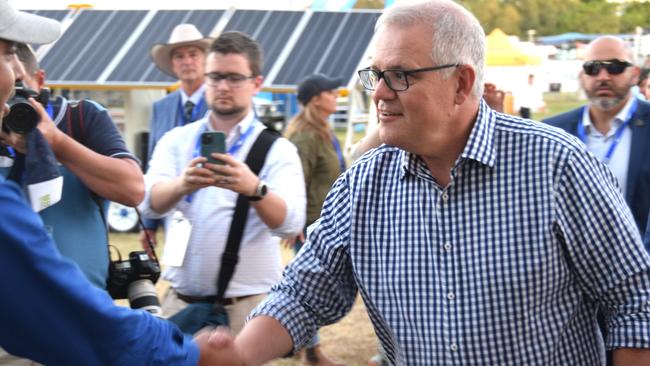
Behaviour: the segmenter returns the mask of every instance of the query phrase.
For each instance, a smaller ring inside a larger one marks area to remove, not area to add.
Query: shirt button
[[[454,352],[458,350],[458,346],[454,343],[452,343],[449,348],[450,348],[450,350]]]
[[[452,249],[452,245],[449,243],[445,243],[444,246],[443,245],[445,251],[450,252]]]
[[[447,296],[449,300],[453,300],[457,297],[456,296],[453,292],[449,292]]]
[[[447,202],[449,197],[447,193],[443,193],[442,198],[443,202]]]

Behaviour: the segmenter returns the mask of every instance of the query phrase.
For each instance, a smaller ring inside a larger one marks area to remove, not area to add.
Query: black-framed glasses
[[[627,67],[633,66],[633,64],[629,62],[616,59],[609,60],[600,60],[588,61],[583,64],[583,69],[584,73],[590,76],[595,76],[599,74],[601,69],[605,68],[606,71],[611,75],[617,75],[623,73]]]
[[[359,77],[364,88],[371,91],[375,90],[378,83],[383,78],[387,86],[392,90],[397,92],[407,90],[409,87],[409,76],[416,73],[440,70],[453,67],[459,67],[461,64],[447,64],[439,66],[407,70],[395,69],[387,69],[382,71],[378,71],[371,68],[366,68],[358,71]]]
[[[213,72],[209,72],[204,74],[206,78],[206,84],[212,86],[216,86],[220,82],[225,80],[228,86],[235,88],[242,86],[246,80],[255,78],[255,75],[248,76],[236,73],[225,73]]]

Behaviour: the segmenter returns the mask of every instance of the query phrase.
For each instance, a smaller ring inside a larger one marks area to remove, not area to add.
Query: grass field
[[[327,354],[351,366],[366,365],[367,360],[376,352],[376,343],[374,333],[366,313],[363,303],[358,299],[351,312],[346,317],[336,324],[321,329],[321,343]],[[539,120],[574,108],[584,103],[578,100],[577,95],[570,93],[545,94],[546,112],[533,114],[533,118]],[[120,249],[123,259],[131,251],[140,249],[137,234],[112,233],[110,239],[112,244]],[[284,359],[273,362],[273,366],[293,366],[301,364],[295,359]],[[293,254],[290,250],[282,248],[284,262],[288,263],[291,259]],[[161,295],[166,289],[168,284],[160,280],[157,287]],[[336,131],[340,141],[345,141],[345,131]],[[157,249],[158,256],[162,256],[163,247]],[[125,305],[124,301],[120,301],[119,305]],[[160,236],[158,242],[162,243]]]

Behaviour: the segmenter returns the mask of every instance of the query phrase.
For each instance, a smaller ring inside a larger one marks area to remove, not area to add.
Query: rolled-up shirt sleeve
[[[306,218],[306,197],[302,166],[295,146],[290,142],[283,138],[279,138],[274,143],[268,153],[264,166],[260,172],[259,176],[267,185],[269,189],[282,198],[286,205],[287,211],[285,218],[282,224],[276,228],[270,230],[273,235],[286,238],[292,237],[301,232],[305,224]]]
[[[357,288],[352,271],[349,250],[349,202],[344,179],[339,178],[325,202],[321,218],[309,227],[307,241],[296,258],[285,269],[282,281],[273,287],[267,299],[251,313],[250,318],[261,315],[265,315],[275,318],[287,329],[293,340],[295,351],[299,350],[321,326],[331,324],[339,320],[349,312],[355,300]]]
[[[176,207],[167,212],[157,212],[151,208],[151,192],[154,185],[161,182],[174,179],[182,174],[182,170],[187,164],[188,159],[192,153],[189,149],[195,146],[191,143],[196,137],[200,125],[196,124],[196,128],[176,128],[169,131],[160,139],[155,148],[151,159],[149,163],[149,168],[144,177],[145,181],[145,197],[142,203],[138,207],[142,215],[147,218],[154,219],[158,219],[164,217],[176,209]],[[177,206],[188,205],[185,201],[181,200]]]
[[[566,247],[569,260],[586,294],[599,303],[606,316],[607,336],[605,344],[608,349],[621,348],[650,348],[650,257],[645,249],[634,220],[621,194],[616,180],[608,168],[597,160],[592,154],[571,154],[558,181],[556,200],[557,233]]]

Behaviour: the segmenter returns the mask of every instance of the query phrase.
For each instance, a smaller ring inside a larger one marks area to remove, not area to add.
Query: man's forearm
[[[278,195],[270,191],[265,198],[259,201],[255,201],[251,202],[261,220],[271,229],[274,229],[283,224],[287,214],[287,206],[284,200]]]
[[[613,366],[645,366],[650,365],[650,349],[622,348],[620,348],[613,351]]]
[[[155,184],[151,189],[150,205],[152,210],[159,214],[163,214],[170,210],[187,194],[182,189],[182,177],[178,177],[168,181],[163,181]]]
[[[235,345],[244,360],[244,365],[261,365],[268,361],[285,356],[293,349],[293,342],[287,329],[277,320],[268,316],[257,316],[249,321],[244,328],[239,334],[235,340]]]
[[[53,149],[58,160],[75,175],[81,179],[91,190],[104,198],[129,206],[136,206],[141,202],[144,196],[144,181],[141,169],[134,160],[126,158],[114,158],[100,154],[79,143],[67,135],[62,136]]]

